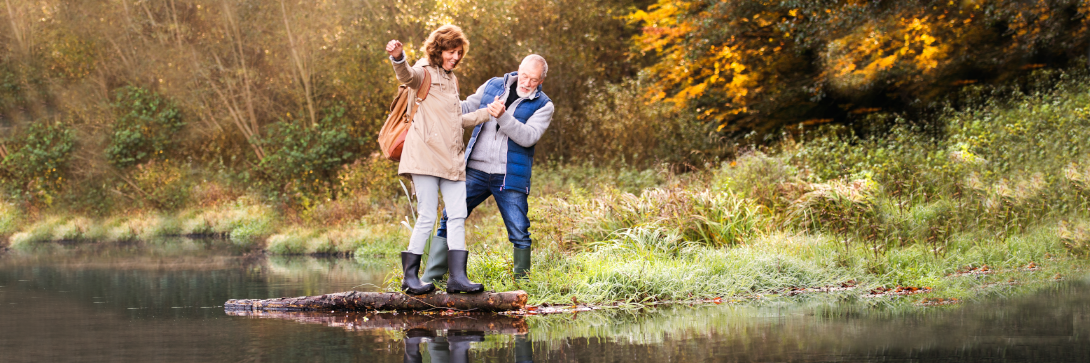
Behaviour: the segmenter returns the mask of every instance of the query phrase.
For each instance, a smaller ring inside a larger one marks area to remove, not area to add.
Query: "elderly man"
[[[531,240],[529,230],[530,222],[527,216],[534,147],[550,124],[554,109],[552,102],[540,89],[548,70],[548,64],[542,56],[534,54],[524,58],[517,71],[489,80],[461,104],[463,114],[488,107],[490,102],[504,99],[505,111],[498,118],[494,117],[474,129],[465,153],[467,159],[466,182],[466,204],[469,212],[493,195],[506,227],[509,239],[513,245],[514,275],[520,279],[526,278],[531,265]],[[447,271],[446,217],[445,212],[436,235],[432,240],[427,265],[421,280],[428,283],[442,277]]]

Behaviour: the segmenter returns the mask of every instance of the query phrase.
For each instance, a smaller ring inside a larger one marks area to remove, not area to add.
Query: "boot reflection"
[[[405,346],[404,363],[422,363],[422,357],[419,349],[419,345],[423,340],[434,338],[434,334],[432,331],[424,329],[412,329],[406,332],[406,337],[404,341]]]
[[[533,351],[532,344],[528,337],[528,334],[523,334],[521,335],[516,335],[515,338],[514,348],[515,352],[515,363],[533,363]]]
[[[484,341],[484,333],[480,331],[462,331],[450,330],[445,337],[438,337],[428,344],[428,350],[431,357],[431,363],[464,363],[469,362],[468,355],[472,342],[480,342]]]
[[[448,331],[446,336],[437,336],[433,331],[424,329],[413,329],[406,332],[404,363],[424,363],[419,346],[422,341],[427,341],[427,349],[430,356],[430,363],[469,363],[469,352],[472,342],[484,342],[484,332],[478,331],[458,331],[454,330]]]

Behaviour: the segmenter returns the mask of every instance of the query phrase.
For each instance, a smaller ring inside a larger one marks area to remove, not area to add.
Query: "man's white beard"
[[[533,94],[533,89],[529,92],[524,93],[521,86],[516,86],[516,91],[517,95],[521,98],[526,98]]]

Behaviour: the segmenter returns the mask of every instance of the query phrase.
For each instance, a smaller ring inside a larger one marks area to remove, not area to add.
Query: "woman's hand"
[[[507,110],[503,102],[501,101],[499,96],[496,96],[494,102],[488,105],[488,110],[489,114],[493,117],[498,118]]]
[[[404,57],[403,50],[403,46],[401,42],[395,39],[388,42],[385,49],[388,54],[396,60],[400,60]]]

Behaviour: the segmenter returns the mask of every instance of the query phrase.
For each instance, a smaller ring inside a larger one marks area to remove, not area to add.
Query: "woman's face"
[[[459,46],[449,50],[444,50],[442,53],[442,62],[441,67],[446,70],[449,71],[455,68],[461,58],[463,47]]]

